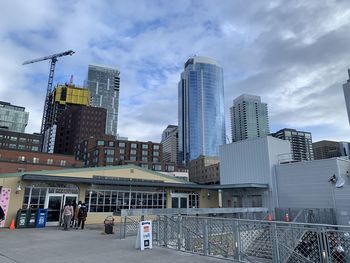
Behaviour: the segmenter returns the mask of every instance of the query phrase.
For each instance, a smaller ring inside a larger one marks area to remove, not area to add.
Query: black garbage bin
[[[34,223],[36,223],[37,209],[28,209],[27,212],[26,226],[30,228],[35,228],[36,224]]]
[[[27,219],[28,209],[19,209],[17,212],[16,216],[15,227],[18,228],[23,228],[27,227]]]
[[[114,220],[113,216],[108,216],[104,221],[105,229],[105,233],[108,234],[114,234],[113,230],[114,224]]]

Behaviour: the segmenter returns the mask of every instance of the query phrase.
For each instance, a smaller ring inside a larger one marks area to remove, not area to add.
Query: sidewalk
[[[115,235],[101,235],[102,229],[97,226],[82,230],[75,230],[63,231],[59,228],[55,227],[49,227],[42,229],[18,229],[14,230],[0,229],[0,263],[57,263],[67,262],[82,263],[102,263],[106,262],[149,263],[167,262],[180,263],[191,262],[195,263],[220,262],[225,262],[224,260],[216,259],[168,249],[156,247],[154,249],[142,251],[134,249],[135,241],[135,237],[129,237],[125,240],[121,240]]]

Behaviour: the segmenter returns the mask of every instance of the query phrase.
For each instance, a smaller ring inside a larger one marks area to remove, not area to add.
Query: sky
[[[121,78],[118,133],[132,140],[160,142],[162,130],[169,124],[177,124],[177,90],[181,72],[187,59],[195,55],[215,58],[224,69],[225,110],[227,135],[231,138],[229,111],[232,101],[243,93],[261,96],[263,102],[268,103],[270,127],[271,133],[283,128],[292,128],[312,132],[313,141],[326,140],[350,141],[350,130],[342,87],[349,78],[347,70],[350,66],[350,0],[259,1],[217,0],[184,0],[170,1],[164,0],[100,1],[92,0],[76,1],[66,0],[56,1],[40,0],[24,1],[14,0],[10,1],[0,0],[0,100],[25,107],[30,114],[26,133],[39,132],[49,71],[49,60],[23,66],[24,61],[72,49],[76,52],[73,56],[60,58],[56,65],[54,84],[69,82],[70,76],[74,74],[74,84],[83,86],[89,64],[100,64],[115,67],[121,72]]]

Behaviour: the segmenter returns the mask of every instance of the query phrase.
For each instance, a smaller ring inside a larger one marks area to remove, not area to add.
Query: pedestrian
[[[71,218],[70,224],[70,228],[72,228],[74,226],[74,222],[75,212],[77,205],[75,201],[72,205],[73,210],[73,214]]]
[[[79,214],[79,210],[81,206],[82,202],[80,200],[76,206],[74,213],[74,228],[77,229],[78,229],[78,224]]]
[[[0,222],[4,220],[5,218],[5,214],[1,206],[0,207]]]
[[[68,230],[68,226],[74,213],[73,208],[70,204],[65,204],[63,212],[64,224],[64,230]]]
[[[87,208],[85,204],[86,203],[82,203],[80,209],[79,207],[78,220],[78,228],[79,228],[81,224],[81,229],[84,229],[84,227],[87,215]]]

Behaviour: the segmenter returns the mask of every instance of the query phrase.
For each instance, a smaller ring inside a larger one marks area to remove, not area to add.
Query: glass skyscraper
[[[219,146],[225,144],[225,138],[224,97],[223,70],[215,60],[205,57],[195,56],[187,60],[185,64],[178,87],[178,95],[179,145],[179,155],[178,160],[180,164],[187,165],[189,161],[195,159],[201,155],[208,156],[218,156],[219,150]]]
[[[266,136],[269,134],[269,126],[268,111],[267,104],[261,102],[261,98],[258,96],[243,94],[237,98],[233,101],[233,105],[230,109],[231,117],[231,124],[232,142],[237,141],[256,138]]]
[[[117,136],[118,114],[119,99],[120,77],[119,78],[120,73],[117,69],[103,66],[93,65],[89,65],[88,72],[87,82],[86,84],[91,93],[91,106],[105,108],[107,111],[106,126],[105,130],[106,134]]]
[[[9,131],[24,133],[27,125],[28,124],[29,114],[28,112],[25,112],[25,108],[23,107],[13,105],[7,102],[0,101],[0,129],[5,129]]]

